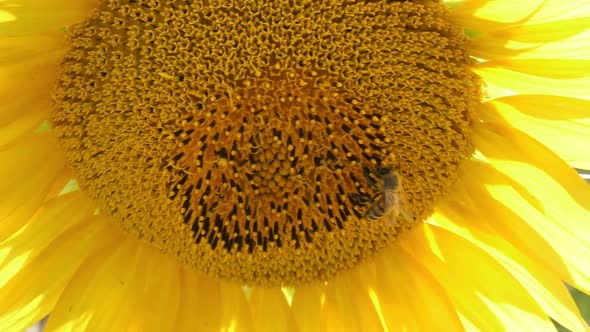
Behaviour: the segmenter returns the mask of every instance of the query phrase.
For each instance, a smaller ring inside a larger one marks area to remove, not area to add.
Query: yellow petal
[[[175,323],[180,302],[181,291],[180,286],[180,267],[177,261],[164,255],[155,249],[146,247],[142,242],[140,252],[140,259],[135,276],[129,280],[131,288],[131,295],[136,303],[133,310],[134,314],[133,319],[130,319],[130,327],[124,331],[158,332],[171,330]]]
[[[129,268],[115,271],[112,265],[117,257],[121,260],[119,253],[123,251],[124,245],[130,243],[120,234],[114,234],[119,236],[108,246],[104,248],[85,262],[72,277],[59,299],[46,326],[46,331],[99,331],[102,324],[103,331],[114,330],[123,326],[114,312],[119,312],[123,315],[130,314],[121,293],[132,272],[136,257],[129,256],[127,261]],[[106,317],[104,324],[95,321],[93,325],[89,323],[97,317]],[[93,288],[89,294],[83,294],[91,284]],[[101,219],[107,225],[108,219]],[[121,280],[120,283],[113,279]],[[130,249],[125,250],[128,254]],[[97,296],[97,292],[102,296]]]
[[[458,271],[464,271],[463,267],[457,271],[453,271],[451,266],[445,268],[445,263],[447,259],[443,256],[442,250],[431,232],[427,232],[423,224],[416,225],[411,233],[404,237],[400,243],[403,248],[408,252],[423,266],[428,270],[445,289],[453,305],[466,329],[473,330],[468,328],[473,325],[477,331],[499,331],[504,330],[502,321],[499,317],[495,315],[481,298],[485,293],[478,294],[476,286],[472,285],[475,281],[469,282],[469,278]],[[462,260],[456,263],[471,268],[473,267]],[[456,278],[451,277],[456,274]]]
[[[561,237],[566,236],[566,242],[570,239],[570,235],[559,230],[557,234],[549,233],[542,233],[543,228],[535,225],[539,224],[536,218],[546,218],[532,207],[539,204],[525,188],[487,164],[475,163],[466,163],[462,177],[462,182],[468,193],[466,196],[477,197],[477,203],[481,211],[494,211],[490,225],[494,232],[501,234],[514,246],[537,262],[545,265],[547,270],[551,270],[560,278],[571,284],[575,281],[580,285],[590,285],[590,276],[579,270],[575,263],[571,263],[572,258],[576,259],[576,255],[567,257],[572,254],[571,245],[566,244],[562,248],[559,243],[565,240]],[[485,180],[487,184],[485,188],[478,183]],[[581,257],[576,260],[581,263],[586,257]]]
[[[180,292],[180,274],[177,262],[165,257],[154,249],[148,247],[136,240],[127,237],[118,248],[113,242],[108,248],[103,249],[103,253],[86,262],[68,285],[52,313],[46,331],[155,331],[171,331],[176,319],[176,313],[178,309]],[[113,223],[110,227],[117,227]]]
[[[323,304],[325,300],[325,285],[322,283],[313,283],[315,284],[301,286],[296,288],[293,298],[292,307],[296,321],[301,331],[312,332],[318,332],[326,329],[321,320],[326,317],[323,313]]]
[[[3,101],[0,107],[0,147],[5,146],[39,127],[48,117],[52,108],[51,92],[59,73],[59,61],[63,57],[64,49],[55,45],[55,41],[51,38],[45,39],[39,38],[37,47],[26,44],[22,45],[16,42],[0,42],[0,48],[9,47],[20,47],[19,51],[12,51],[7,54],[0,55],[0,97]]]
[[[482,331],[554,331],[555,327],[535,301],[530,296],[527,290],[518,283],[508,271],[482,250],[464,239],[436,226],[425,224],[419,227],[415,227],[401,243],[404,249],[411,254],[433,274],[444,287],[460,314],[465,317]]]
[[[463,4],[457,7],[452,13],[455,20],[465,27],[479,31],[488,31],[492,29],[496,29],[503,24],[504,26],[541,23],[542,22],[565,20],[573,18],[585,17],[590,15],[590,4],[584,0],[573,0],[569,1],[555,0],[534,0],[522,1],[500,0],[466,0]]]
[[[522,132],[515,129],[495,123],[486,123],[478,128],[476,143],[477,147],[490,161],[496,168],[519,183],[529,191],[542,206],[541,212],[565,229],[574,230],[580,239],[590,245],[590,228],[586,222],[590,217],[590,188],[569,165],[559,158],[550,150]]]
[[[64,53],[69,48],[69,44],[66,37],[61,31],[57,33],[47,33],[45,34],[22,37],[4,38],[0,39],[0,66],[11,66],[9,65],[27,58],[35,58],[41,56],[45,53],[52,53],[61,49]]]
[[[41,101],[32,101],[27,103],[29,108],[28,112],[21,114],[18,118],[3,125],[0,125],[0,147],[11,143],[38,128],[42,125],[43,121],[48,117],[49,112],[49,108],[45,107]]]
[[[544,120],[562,120],[564,121],[590,118],[590,101],[582,99],[571,98],[558,96],[544,95],[514,95],[493,100],[487,103],[493,106],[502,116],[509,111],[517,111],[532,117],[538,118]],[[505,109],[502,105],[512,106],[512,109]],[[491,118],[486,121],[491,121]]]
[[[2,160],[0,167],[0,215],[0,240],[4,239],[24,225],[40,206],[42,202],[52,188],[58,176],[63,173],[65,160],[62,153],[55,151],[57,147],[57,141],[53,136],[47,133],[42,133],[27,137],[12,145],[0,150],[0,160]]]
[[[254,287],[250,296],[250,304],[252,312],[253,323],[254,331],[261,332],[294,332],[299,331],[292,312],[282,291],[281,288],[272,288]]]
[[[573,331],[582,331],[587,328],[585,323],[564,284],[553,271],[547,270],[545,266],[528,257],[504,239],[502,234],[493,231],[489,224],[494,223],[496,219],[491,216],[488,210],[481,210],[481,204],[467,205],[468,197],[451,192],[452,200],[439,205],[435,214],[428,221],[451,232],[469,241],[485,251],[511,273],[530,294],[546,313],[561,324]],[[486,179],[480,179],[481,188]],[[468,219],[469,223],[461,222]],[[478,185],[477,182],[470,185]]]
[[[471,54],[478,58],[491,60],[518,56],[529,58],[555,58],[586,59],[590,58],[590,51],[587,46],[590,41],[590,31],[588,31],[588,17],[582,17],[568,20],[535,24],[511,25],[479,35],[471,40],[470,49]]]
[[[35,259],[59,236],[87,218],[92,214],[92,203],[79,193],[61,196],[45,204],[33,219],[8,238],[0,242],[0,287],[1,287],[31,261]]]
[[[574,167],[584,169],[590,169],[590,119],[590,101],[586,100],[564,97],[540,95],[516,95],[493,100],[486,104],[494,108],[484,110],[490,113],[495,112],[503,118],[504,122],[499,118],[492,120],[503,124],[507,123],[525,132],[551,149],[561,158]]]
[[[181,284],[182,294],[176,324],[172,331],[187,331],[218,332],[222,330],[221,319],[221,299],[220,284],[218,281],[198,275],[195,271],[187,271],[185,268],[182,272],[182,279]]]
[[[522,1],[518,2],[503,0],[494,1],[486,0],[467,0],[452,11],[452,19],[460,26],[479,31],[487,31],[501,28],[503,26],[507,26],[507,23],[521,23],[530,18],[532,13],[536,11],[542,4],[543,0]]]
[[[67,193],[79,191],[79,189],[77,186],[77,182],[72,179],[73,174],[71,169],[65,169],[57,175],[53,183],[46,196],[46,200],[50,200],[61,194],[65,194]]]
[[[326,331],[374,331],[376,332],[384,330],[374,305],[370,296],[370,289],[374,289],[376,286],[361,279],[359,271],[355,269],[339,275],[329,281],[326,290],[325,312],[326,326]],[[373,263],[367,263],[368,266]]]
[[[468,179],[475,173],[492,174],[488,179],[488,185],[486,193],[475,192],[471,194],[481,196],[481,204],[487,204],[486,208],[498,215],[498,227],[504,227],[506,234],[513,244],[530,256],[547,265],[557,273],[560,278],[586,291],[590,290],[590,248],[587,235],[589,231],[586,221],[588,217],[579,218],[575,215],[586,215],[588,210],[583,196],[588,187],[574,171],[548,151],[543,151],[537,146],[531,145],[532,150],[521,150],[522,134],[517,134],[504,137],[490,128],[483,126],[476,131],[475,141],[477,148],[481,150],[495,167],[504,174],[501,176],[488,170],[479,170],[465,171],[464,178]],[[533,158],[530,154],[539,154],[540,161],[545,165],[528,164]],[[563,175],[553,174],[555,165]],[[544,173],[547,166],[550,173]],[[486,201],[486,195],[491,196]]]
[[[376,261],[377,269],[376,277],[378,282],[375,292],[380,304],[385,323],[390,331],[462,331],[463,327],[455,309],[446,292],[431,273],[416,262],[417,261],[398,247],[394,245],[387,249]]]
[[[105,224],[91,218],[77,225],[60,235],[35,258],[20,268],[17,274],[0,289],[0,331],[21,331],[38,321],[52,311],[64,288],[84,259],[107,246],[112,238],[107,232]]]
[[[482,67],[474,70],[477,74],[481,76],[489,89],[504,89],[521,94],[540,94],[557,95],[574,97],[587,96],[590,83],[590,78],[586,77],[578,79],[561,80],[530,75],[502,68],[490,67]],[[505,95],[495,96],[491,97],[501,97]]]
[[[559,79],[575,79],[579,78],[590,77],[590,60],[574,59],[500,59],[484,62],[479,65],[480,68],[502,68],[527,74],[543,77]]]
[[[220,289],[221,293],[222,323],[222,327],[221,332],[234,332],[232,331],[256,332],[253,328],[252,315],[245,295],[241,285],[229,282],[221,282]]]
[[[0,13],[4,13],[10,19],[0,20],[0,38],[29,35],[55,31],[60,28],[77,22],[84,18],[96,5],[97,1],[93,0],[67,1],[69,0],[46,0],[42,1],[34,0],[10,0],[0,2]]]

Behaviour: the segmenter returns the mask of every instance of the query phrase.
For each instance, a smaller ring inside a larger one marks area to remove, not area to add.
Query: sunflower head
[[[432,213],[434,203],[456,176],[459,162],[473,153],[470,132],[474,120],[471,111],[480,101],[480,83],[471,66],[462,31],[449,23],[447,8],[437,2],[352,2],[332,1],[264,2],[251,0],[242,2],[184,3],[102,1],[90,17],[70,30],[72,47],[62,64],[63,70],[56,92],[57,106],[51,118],[82,188],[100,203],[101,210],[115,217],[128,231],[206,273],[256,284],[293,284],[329,276],[373,254],[397,234]],[[392,224],[364,219],[369,203],[383,191],[372,176],[381,167],[395,168],[404,182],[403,215]]]
[[[0,0],[0,131],[0,331],[22,331],[49,314],[48,331],[401,331],[548,331],[554,329],[553,320],[573,331],[588,330],[563,281],[590,293],[589,188],[569,166],[590,169],[588,138],[588,92],[590,60],[590,0],[460,0],[453,5],[433,0],[289,0],[184,0]]]

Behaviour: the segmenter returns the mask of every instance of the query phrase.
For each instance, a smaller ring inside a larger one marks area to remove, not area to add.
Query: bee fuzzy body
[[[380,178],[380,188],[381,192],[377,196],[373,202],[367,209],[364,215],[365,219],[369,221],[375,221],[384,218],[390,223],[393,224],[400,213],[401,209],[401,200],[400,198],[403,194],[403,189],[398,176],[391,168],[380,167],[375,170],[375,174]]]
[[[383,192],[367,210],[365,214],[365,218],[369,221],[374,221],[379,219],[391,211],[395,206],[397,200],[394,191],[390,190],[387,190]]]

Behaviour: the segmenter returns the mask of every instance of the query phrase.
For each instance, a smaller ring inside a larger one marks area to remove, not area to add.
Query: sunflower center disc
[[[52,120],[81,188],[97,201],[103,213],[111,214],[126,230],[184,263],[210,275],[257,285],[293,285],[328,277],[374,254],[402,231],[431,214],[433,206],[456,177],[458,164],[473,153],[470,134],[473,121],[471,111],[480,101],[480,80],[473,74],[462,31],[449,23],[447,7],[435,1],[372,1],[312,0],[270,1],[266,0],[214,1],[103,0],[86,21],[69,29],[72,47],[63,62],[63,73],[56,89],[56,105]],[[404,194],[394,205],[382,203],[387,216],[367,221],[366,214],[384,195],[383,169],[396,170]]]

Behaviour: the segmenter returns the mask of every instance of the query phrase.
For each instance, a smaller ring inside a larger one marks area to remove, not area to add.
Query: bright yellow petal
[[[482,77],[489,90],[490,89],[496,90],[505,89],[521,94],[538,94],[557,95],[575,97],[588,96],[588,86],[590,86],[590,78],[586,77],[578,79],[563,80],[540,77],[514,71],[502,68],[490,67],[483,67],[481,68],[476,68],[475,72]],[[494,95],[491,97],[501,97],[507,94],[498,96]]]
[[[133,320],[130,319],[130,327],[124,331],[158,332],[171,330],[175,323],[180,302],[181,291],[180,286],[180,265],[174,259],[165,256],[153,248],[149,248],[142,243],[139,244],[145,246],[140,249],[140,259],[137,271],[134,277],[129,279],[131,291],[131,296],[135,302]]]
[[[586,0],[573,0],[569,1],[555,0],[532,0],[522,1],[500,0],[467,0],[456,8],[452,14],[456,22],[465,27],[478,31],[489,31],[504,26],[514,25],[531,24],[590,16],[590,3]]]
[[[590,55],[587,45],[590,37],[589,24],[590,11],[588,1],[520,1],[520,2],[476,0],[463,2],[452,14],[458,24],[478,33],[472,40],[471,51],[474,56],[484,59],[492,59],[516,56],[520,54],[530,58],[561,58],[566,57],[579,59],[586,58]]]
[[[0,3],[0,12],[9,19],[0,20],[0,38],[28,35],[56,31],[60,28],[77,22],[84,18],[96,5],[97,0],[82,0],[78,1],[60,0],[5,0]]]
[[[575,232],[581,240],[590,246],[590,228],[587,222],[590,218],[590,188],[573,169],[551,151],[541,144],[518,130],[497,124],[488,123],[478,127],[476,141],[477,148],[489,159],[493,166],[525,187],[537,201],[542,213],[564,228]]]
[[[387,249],[377,260],[377,287],[374,294],[378,299],[385,323],[390,331],[463,331],[463,326],[455,309],[446,292],[433,275],[400,248],[395,245]]]
[[[490,215],[489,210],[475,211],[481,205],[468,205],[468,198],[451,192],[452,200],[439,205],[438,210],[428,221],[466,239],[484,250],[510,272],[531,295],[546,313],[561,324],[573,331],[584,331],[587,327],[568,291],[563,283],[554,272],[523,254],[504,239],[503,235],[493,231],[488,223],[494,223],[496,218]],[[486,182],[482,179],[482,184]]]
[[[0,147],[12,142],[29,132],[38,128],[48,117],[52,108],[51,92],[59,74],[59,63],[65,51],[64,47],[53,38],[38,37],[25,39],[21,38],[15,40],[11,39],[0,41],[0,50],[10,48],[9,52],[0,54],[0,97],[3,101],[0,107]]]
[[[300,286],[296,288],[293,298],[292,307],[296,321],[301,331],[310,332],[319,332],[325,330],[325,326],[323,324],[323,319],[325,319],[325,315],[323,313],[323,304],[325,300],[325,285],[322,283],[314,283],[316,284]]]
[[[587,186],[571,168],[558,164],[563,162],[542,149],[522,150],[518,143],[523,134],[507,138],[502,136],[487,128],[480,128],[475,138],[477,146],[504,176],[495,175],[487,190],[492,199],[488,201],[488,209],[494,208],[498,216],[498,227],[505,226],[507,237],[511,237],[513,243],[526,253],[554,269],[562,279],[586,291],[590,291],[590,248],[588,241],[587,209],[584,196]],[[529,164],[532,154],[538,154],[544,165]],[[555,169],[545,173],[546,166],[550,169],[557,165],[562,175],[552,174]],[[516,218],[525,220],[529,229],[519,222],[504,224]],[[493,206],[495,200],[503,203]],[[468,178],[472,175],[465,173],[464,178]],[[480,199],[483,205],[485,196]],[[535,257],[540,254],[545,257]]]
[[[252,312],[254,331],[261,332],[295,332],[299,330],[295,322],[294,316],[284,295],[280,287],[271,288],[255,287],[250,296],[250,304]]]
[[[476,326],[478,331],[500,331],[504,330],[503,324],[500,318],[493,313],[487,305],[480,297],[484,297],[485,293],[477,293],[477,287],[471,285],[478,280],[468,282],[470,279],[457,271],[453,271],[453,267],[445,267],[446,258],[433,235],[426,230],[423,224],[419,224],[399,243],[419,262],[434,275],[438,282],[443,286],[451,300],[455,309],[460,317],[467,331],[476,331],[470,328]],[[459,271],[463,271],[465,267],[474,268],[468,262],[461,259],[458,263],[465,263]]]
[[[24,266],[20,267],[19,272],[0,288],[0,331],[22,331],[48,314],[54,307],[67,283],[78,268],[83,260],[95,252],[107,246],[112,239],[107,233],[107,227],[93,218],[76,225],[59,236],[44,250]]]
[[[182,293],[178,316],[175,326],[172,331],[189,331],[218,332],[222,330],[221,319],[221,302],[220,283],[212,279],[200,276],[196,272],[183,270],[181,285]]]
[[[584,169],[590,169],[590,119],[590,101],[572,98],[540,95],[516,95],[493,100],[486,104],[492,107],[484,111],[490,113],[495,112],[502,117],[491,118],[491,113],[488,121],[495,121],[501,124],[509,124],[525,132],[551,149],[561,158],[574,167]]]
[[[479,35],[472,39],[470,45],[470,51],[473,56],[482,59],[501,59],[509,57],[544,58],[590,59],[590,51],[587,46],[590,42],[589,17],[583,17],[568,20],[535,24],[513,25]]]
[[[404,249],[412,255],[432,273],[445,288],[459,313],[482,331],[554,331],[555,327],[535,301],[530,296],[527,289],[521,286],[506,269],[482,250],[464,239],[441,228],[426,224],[415,227],[401,243]]]
[[[61,196],[45,204],[31,221],[26,224],[14,234],[0,243],[0,288],[25,266],[35,259],[60,235],[87,218],[92,214],[92,204],[80,193]]]
[[[57,146],[57,141],[53,136],[47,133],[43,133],[27,137],[10,146],[0,150],[0,183],[3,183],[0,187],[0,240],[4,239],[24,225],[40,206],[42,202],[54,185],[56,179],[64,170],[65,157],[59,151],[55,151]]]
[[[479,65],[479,68],[504,68],[510,70],[535,76],[559,79],[575,79],[579,78],[590,77],[590,60],[576,59],[499,59],[485,62]]]
[[[116,318],[114,312],[119,312],[123,315],[128,314],[128,307],[121,295],[121,290],[129,280],[129,276],[132,271],[132,265],[136,263],[133,256],[127,257],[129,266],[128,270],[115,271],[108,263],[122,255],[116,255],[123,251],[123,242],[127,243],[121,233],[116,232],[113,236],[113,240],[110,245],[87,260],[73,276],[61,296],[46,327],[46,331],[100,331],[100,323],[95,321],[90,325],[90,321],[95,320],[96,314],[100,317],[109,317],[102,325],[104,331],[113,330],[123,326]],[[104,218],[100,220],[110,227],[108,219]],[[83,293],[92,285],[92,291],[88,294]],[[119,279],[120,283],[112,280]],[[102,295],[97,296],[95,291]],[[110,267],[111,271],[105,271]]]
[[[180,274],[177,262],[165,257],[154,249],[148,247],[134,239],[126,238],[120,247],[116,248],[111,244],[110,249],[88,261],[72,279],[53,311],[47,327],[47,331],[154,331],[171,331],[176,319],[176,313],[178,309],[180,292]],[[111,227],[117,227],[111,222]]]
[[[73,174],[71,169],[65,169],[57,175],[54,181],[52,186],[47,193],[46,200],[50,200],[61,194],[69,193],[72,192],[79,191],[77,184],[73,179]],[[76,186],[72,186],[72,183],[76,183]],[[63,190],[67,188],[67,193]]]
[[[544,264],[547,270],[551,270],[560,278],[571,284],[590,285],[590,276],[578,268],[577,264],[587,259],[583,254],[578,258],[573,254],[576,243],[568,244],[571,236],[558,228],[557,234],[551,233],[544,233],[542,226],[536,226],[540,223],[537,218],[546,218],[532,207],[538,204],[525,188],[487,164],[475,163],[466,163],[461,183],[468,193],[461,197],[477,197],[477,206],[480,211],[495,211],[489,218],[493,220],[488,224],[496,233],[501,234],[507,241],[540,264]],[[484,188],[481,184],[484,180],[487,184]],[[562,242],[566,243],[560,247]],[[576,261],[572,264],[572,259]],[[547,221],[544,220],[541,225]]]
[[[231,332],[235,331],[244,332],[256,332],[253,328],[252,315],[245,295],[241,285],[229,282],[221,282],[220,291],[221,291],[222,327],[221,332]]]
[[[375,282],[373,281],[368,283],[366,279],[361,279],[358,267],[352,270],[334,277],[328,283],[326,290],[325,311],[326,327],[326,331],[332,331],[336,332],[343,331],[384,331],[375,307],[370,297],[370,290],[375,288]],[[365,265],[370,265],[375,263],[368,263]],[[370,267],[364,267],[364,269],[370,269]]]
[[[484,0],[467,0],[452,11],[452,19],[456,24],[473,30],[484,31],[496,30],[508,25],[508,23],[522,23],[531,18],[531,14],[537,10],[542,4],[542,0],[523,1],[518,2],[503,0],[496,1]]]
[[[209,331],[213,332],[254,331],[251,311],[245,294],[240,284],[216,280],[203,276],[193,271],[183,271],[183,291],[180,309],[174,331]]]

